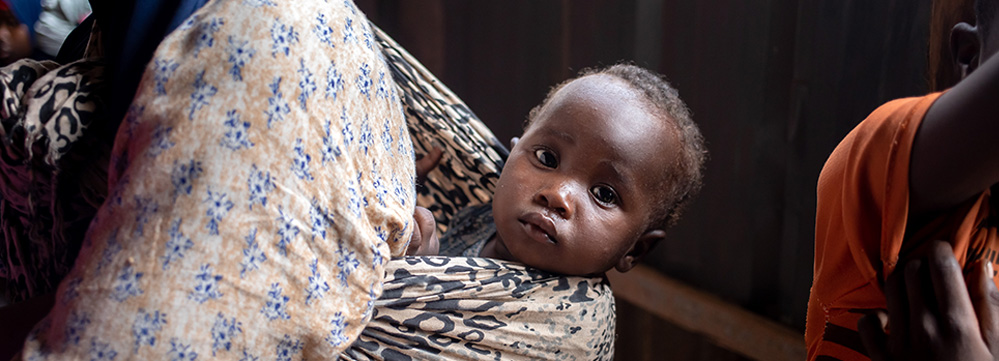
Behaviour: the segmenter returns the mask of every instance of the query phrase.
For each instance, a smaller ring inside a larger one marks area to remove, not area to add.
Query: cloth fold
[[[615,311],[613,295],[606,279],[555,275],[514,263],[482,258],[481,257],[410,257],[389,262],[382,296],[375,303],[374,315],[358,340],[341,356],[341,360],[419,360],[436,359],[461,360],[612,360],[614,352]]]

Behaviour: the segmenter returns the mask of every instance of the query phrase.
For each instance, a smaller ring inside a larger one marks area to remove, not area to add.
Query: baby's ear
[[[666,234],[664,230],[660,229],[651,229],[642,234],[627,253],[620,258],[616,266],[616,270],[623,273],[629,271],[643,259],[656,243],[664,239]]]

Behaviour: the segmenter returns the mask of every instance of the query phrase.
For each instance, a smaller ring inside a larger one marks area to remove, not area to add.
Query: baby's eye
[[[618,202],[617,196],[613,189],[609,187],[601,185],[597,185],[599,186],[595,186],[590,190],[594,197],[600,202],[606,204],[617,204]]]
[[[558,168],[558,161],[555,155],[552,151],[545,149],[539,149],[535,151],[535,155],[540,163],[545,166],[549,168]]]

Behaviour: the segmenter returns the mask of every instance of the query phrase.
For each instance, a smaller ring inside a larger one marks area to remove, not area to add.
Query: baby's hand
[[[409,255],[437,255],[439,250],[439,243],[436,231],[436,223],[431,212],[426,208],[417,206],[414,213],[414,223],[415,227],[406,254]]]

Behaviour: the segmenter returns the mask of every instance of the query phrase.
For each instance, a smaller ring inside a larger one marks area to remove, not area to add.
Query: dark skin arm
[[[888,278],[885,288],[888,309],[886,313],[880,310],[866,316],[858,322],[858,329],[863,343],[872,361],[913,360],[999,360],[999,291],[992,280],[990,263],[978,261],[967,275],[963,275],[948,243],[941,241],[928,243],[929,251],[927,256],[910,261],[901,266]],[[892,330],[886,334],[885,328]]]
[[[926,216],[949,209],[977,195],[999,182],[999,141],[995,140],[999,132],[999,57],[993,56],[979,65],[980,46],[976,34],[978,30],[965,23],[956,25],[952,32],[952,51],[967,76],[959,83],[937,100],[928,111],[916,135],[911,155],[910,174],[910,220]],[[993,49],[983,49],[989,53]]]
[[[916,246],[924,251],[907,263],[901,263],[885,284],[888,312],[878,311],[861,319],[857,326],[872,361],[901,360],[999,360],[999,295],[992,277],[991,263],[978,261],[964,277],[950,247],[947,242],[937,241]],[[962,22],[955,26],[951,35],[952,52],[965,77],[961,82],[939,98],[928,111],[916,135],[911,155],[910,174],[909,221],[915,224],[954,207],[980,194],[999,182],[999,143],[993,139],[999,130],[999,57],[988,57],[996,51],[980,39],[977,28]],[[886,325],[892,332],[885,333]]]

